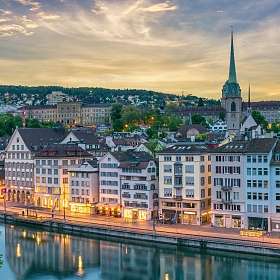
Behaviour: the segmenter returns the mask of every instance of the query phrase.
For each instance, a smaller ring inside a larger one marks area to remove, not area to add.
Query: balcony
[[[223,191],[231,191],[232,190],[232,186],[222,186],[221,189]]]
[[[177,201],[182,201],[183,198],[182,195],[174,195],[173,198]]]
[[[225,204],[232,204],[233,203],[232,199],[228,200],[224,199],[222,199],[222,203]]]

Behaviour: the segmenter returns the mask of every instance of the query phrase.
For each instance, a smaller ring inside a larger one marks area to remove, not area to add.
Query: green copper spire
[[[236,69],[235,64],[234,47],[233,34],[233,30],[231,33],[231,45],[230,60],[229,75],[228,82],[231,83],[237,83]]]

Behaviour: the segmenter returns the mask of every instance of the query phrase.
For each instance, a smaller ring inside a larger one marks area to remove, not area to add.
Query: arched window
[[[237,103],[233,102],[231,104],[231,112],[235,112],[236,110],[236,104]]]

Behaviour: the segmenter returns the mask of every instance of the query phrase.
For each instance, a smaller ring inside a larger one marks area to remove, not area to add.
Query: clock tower
[[[234,48],[233,31],[231,34],[231,44],[230,57],[229,74],[228,79],[225,83],[223,87],[222,92],[221,104],[224,109],[226,113],[226,117],[225,117],[229,134],[235,134],[235,135],[239,134],[241,124],[242,112],[242,103],[241,90],[237,78],[235,62]]]

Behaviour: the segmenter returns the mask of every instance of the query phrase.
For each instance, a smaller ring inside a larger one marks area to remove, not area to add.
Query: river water
[[[42,230],[10,225],[0,225],[0,280],[27,279],[38,280],[69,279],[77,279],[140,280],[158,279],[167,280],[240,280],[254,280],[269,279],[276,280],[280,279],[280,259],[242,254],[219,252],[202,252],[198,250],[186,248],[177,248],[173,246],[166,246],[155,244],[139,242],[128,242],[124,240],[116,240],[100,238],[88,238],[63,234],[51,233]]]

